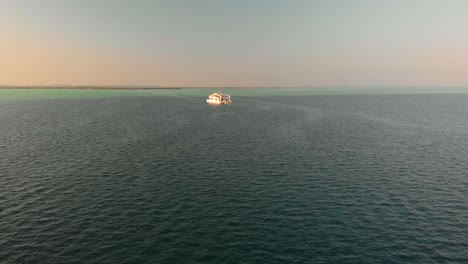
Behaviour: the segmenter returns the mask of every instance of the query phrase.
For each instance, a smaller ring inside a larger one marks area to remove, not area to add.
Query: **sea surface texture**
[[[0,102],[0,263],[299,263],[468,263],[468,94],[393,94],[277,95],[236,96],[235,90],[230,91],[234,104],[222,108],[205,104],[205,95],[185,94],[183,90],[167,96],[143,95],[79,98],[36,98],[25,100],[17,98]]]

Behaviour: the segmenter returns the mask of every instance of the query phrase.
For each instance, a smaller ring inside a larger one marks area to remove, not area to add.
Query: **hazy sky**
[[[241,86],[402,85],[468,86],[468,0],[329,0],[324,1],[302,0],[184,0],[151,1],[83,0],[70,1],[64,0],[0,0],[0,84],[33,85],[38,84],[115,85],[210,86]]]

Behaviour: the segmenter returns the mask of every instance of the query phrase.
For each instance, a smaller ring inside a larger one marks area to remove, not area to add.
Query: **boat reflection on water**
[[[215,92],[217,93],[210,94],[207,100],[206,100],[208,104],[213,105],[227,105],[232,104],[232,102],[230,98],[230,95],[224,94],[220,92]]]

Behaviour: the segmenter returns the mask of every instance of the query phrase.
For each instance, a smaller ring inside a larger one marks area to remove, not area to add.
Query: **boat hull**
[[[207,99],[208,100],[206,100],[208,104],[211,104],[218,105],[222,103],[220,101]]]
[[[206,100],[208,104],[215,105],[227,105],[231,103],[232,102],[227,101],[221,102],[217,100],[212,100],[208,99]]]

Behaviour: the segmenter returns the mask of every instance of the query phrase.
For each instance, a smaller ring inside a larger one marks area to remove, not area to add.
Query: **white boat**
[[[230,98],[230,95],[224,94],[220,92],[217,92],[210,95],[209,96],[207,100],[206,100],[208,104],[220,105],[223,104],[231,104],[232,102]]]

